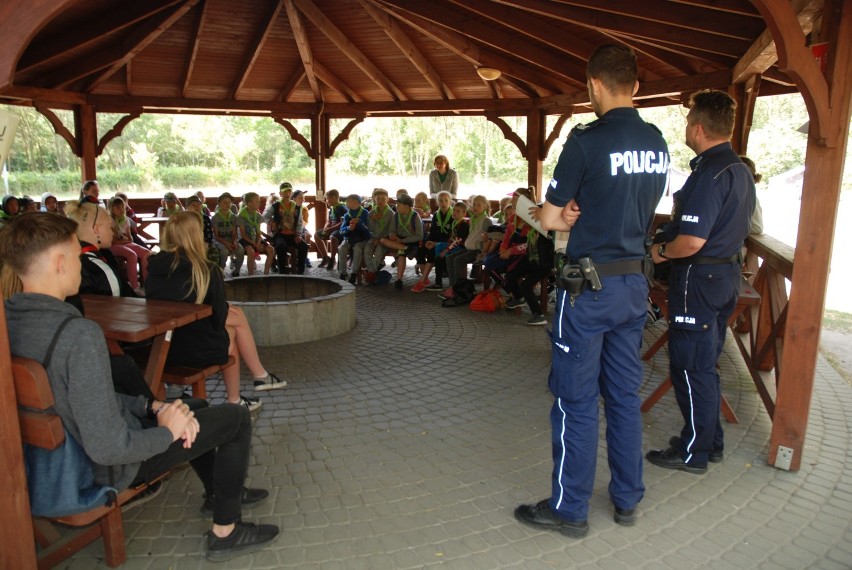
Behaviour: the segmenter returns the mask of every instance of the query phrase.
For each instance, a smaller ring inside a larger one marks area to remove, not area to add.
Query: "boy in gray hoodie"
[[[241,506],[259,502],[269,496],[266,490],[243,488],[250,453],[251,423],[247,409],[229,404],[192,411],[180,401],[170,403],[114,393],[105,339],[100,327],[62,299],[77,292],[81,277],[80,251],[75,221],[53,214],[39,212],[24,214],[11,221],[0,235],[0,260],[19,277],[24,289],[5,302],[11,353],[44,362],[54,335],[56,342],[46,371],[55,400],[55,408],[68,434],[81,446],[92,463],[96,484],[122,489],[149,481],[176,466],[189,461],[201,480],[206,492],[202,513],[213,515],[213,529],[207,533],[207,559],[215,561],[226,560],[261,548],[278,536],[278,526],[249,524],[241,521]],[[29,491],[33,494],[47,491],[36,488]]]

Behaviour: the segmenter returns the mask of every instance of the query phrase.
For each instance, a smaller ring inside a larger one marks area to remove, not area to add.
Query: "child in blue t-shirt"
[[[350,194],[346,200],[347,212],[343,217],[340,229],[340,234],[343,241],[339,248],[339,260],[338,269],[342,280],[347,280],[354,285],[357,275],[360,270],[363,257],[364,248],[371,235],[369,229],[369,212],[361,206],[361,197],[356,194]],[[347,271],[347,263],[350,249],[352,253],[351,277]]]

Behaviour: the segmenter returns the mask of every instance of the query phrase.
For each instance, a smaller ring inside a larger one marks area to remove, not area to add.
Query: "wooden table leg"
[[[672,382],[670,376],[667,376],[666,378],[642,404],[640,408],[641,412],[647,412],[653,407],[672,386]]]
[[[166,359],[169,349],[173,330],[168,330],[165,334],[158,335],[154,338],[152,346],[145,371],[145,379],[155,397],[159,399],[164,399],[165,391],[161,385],[161,381]]]

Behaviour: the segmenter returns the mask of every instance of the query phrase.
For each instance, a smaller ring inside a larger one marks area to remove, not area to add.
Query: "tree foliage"
[[[130,190],[151,190],[246,183],[274,183],[285,178],[310,185],[313,179],[313,162],[281,126],[267,118],[246,117],[146,114],[128,123],[122,135],[109,143],[97,163],[99,178],[113,180],[115,188]],[[423,179],[431,169],[434,155],[446,154],[466,185],[490,182],[519,184],[526,180],[527,163],[515,145],[505,139],[499,129],[483,117],[449,115],[433,117],[369,118],[358,125],[328,161],[329,172],[360,177],[391,175]],[[2,107],[22,117],[8,163],[11,190],[17,194],[75,189],[79,176],[79,161],[45,119],[33,109],[21,107]],[[799,95],[760,98],[755,109],[748,152],[766,178],[804,164],[806,139],[795,130],[807,120],[807,112]],[[686,171],[693,154],[683,143],[686,108],[675,106],[640,110],[642,117],[658,126],[669,143],[673,166]],[[545,180],[553,170],[563,142],[572,125],[595,120],[591,114],[573,116],[551,148],[544,165]],[[122,115],[98,114],[98,136],[103,136]],[[515,133],[526,138],[526,117],[503,117]],[[292,122],[306,139],[311,140],[309,120],[296,120]],[[332,139],[347,125],[347,120],[331,121]],[[73,119],[69,111],[57,111],[57,115],[73,131]],[[557,117],[548,117],[547,132],[552,130]]]

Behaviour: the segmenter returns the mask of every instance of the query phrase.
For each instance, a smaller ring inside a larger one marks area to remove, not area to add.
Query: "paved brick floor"
[[[852,390],[829,365],[820,360],[805,454],[800,472],[784,472],[766,464],[770,422],[731,342],[721,360],[723,389],[741,421],[726,427],[726,458],[702,477],[663,470],[645,463],[646,493],[634,528],[615,525],[608,496],[605,446],[601,437],[597,480],[591,506],[589,535],[580,541],[522,526],[511,515],[517,503],[537,500],[549,494],[551,465],[548,413],[551,401],[546,385],[550,354],[545,328],[524,326],[525,315],[474,313],[465,308],[442,308],[433,293],[414,294],[385,287],[358,287],[358,325],[353,331],[326,341],[262,350],[267,367],[288,379],[289,388],[262,394],[264,405],[256,420],[249,485],[271,488],[272,500],[244,514],[247,519],[280,524],[283,536],[268,550],[233,561],[228,568],[392,569],[438,567],[465,569],[526,568],[660,569],[733,568],[852,569],[852,469],[848,462]],[[175,474],[160,497],[125,514],[130,569],[215,567],[204,560],[201,535],[210,524],[200,518],[201,486],[188,470]],[[663,445],[681,425],[671,392],[645,418],[644,449]],[[663,349],[645,369],[644,398],[665,375],[667,353]],[[72,559],[70,567],[85,569],[101,565],[102,547],[97,543]],[[209,382],[214,402],[223,396],[222,382]],[[651,341],[664,329],[655,324],[645,333]]]

